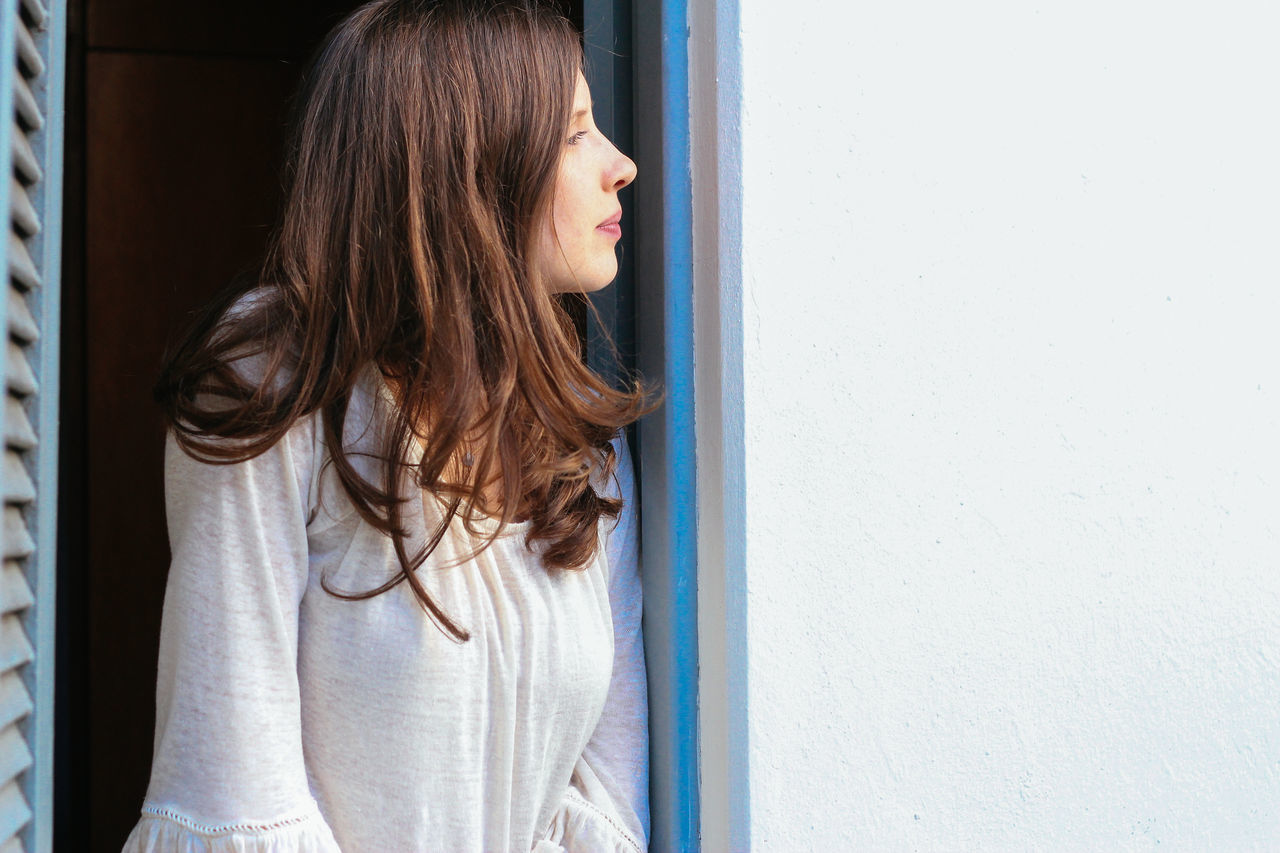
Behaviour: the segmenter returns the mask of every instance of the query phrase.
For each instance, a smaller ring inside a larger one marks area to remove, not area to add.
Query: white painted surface
[[[698,599],[699,823],[701,848],[706,853],[750,848],[749,727],[747,671],[745,483],[743,382],[741,150],[740,146],[741,66],[737,0],[690,4],[689,77],[693,218],[695,381],[698,543]]]
[[[741,0],[746,548],[751,848],[759,850],[1280,850],[1280,129],[1280,15],[1272,3],[859,3]]]

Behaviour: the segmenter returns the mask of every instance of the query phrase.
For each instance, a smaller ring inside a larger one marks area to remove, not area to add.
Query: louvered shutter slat
[[[24,236],[29,237],[39,233],[40,227],[39,215],[29,198],[23,185],[14,177],[11,181],[11,190],[10,207],[13,223]]]
[[[14,160],[15,171],[19,178],[29,185],[39,182],[43,177],[38,158],[35,152],[21,127],[15,123],[11,133],[13,141],[11,148]]]
[[[16,452],[6,449],[3,464],[3,472],[5,480],[4,489],[4,497],[5,503],[28,503],[34,499],[35,495],[34,487],[20,457]]]
[[[30,19],[32,28],[38,30],[42,28],[47,16],[47,10],[43,3],[38,0],[22,0],[21,5],[22,8]]]
[[[0,787],[0,837],[13,836],[32,818],[31,812],[16,780]],[[20,843],[17,847],[8,849],[22,850]]]
[[[11,339],[8,345],[8,386],[11,392],[22,394],[35,394],[38,389],[37,380],[22,347]]]
[[[43,127],[44,119],[35,97],[28,84],[21,74],[14,74],[14,98],[15,110],[20,122],[28,132],[34,132],[39,130]]]
[[[28,607],[34,602],[34,598],[28,586],[20,563],[16,561],[5,561],[0,572],[0,613],[4,614],[21,611]]]
[[[21,733],[16,726],[9,726],[0,732],[0,780],[8,780],[17,776],[31,764],[31,754]]]
[[[19,615],[11,615],[0,616],[0,671],[16,668],[31,660],[33,651],[22,627]]]
[[[10,395],[6,400],[4,432],[5,442],[8,447],[24,450],[28,450],[35,447],[37,439],[35,431],[30,422],[21,401]]]
[[[17,51],[19,64],[27,77],[32,78],[40,76],[46,68],[35,41],[26,27],[20,25],[17,29]]]
[[[9,268],[10,274],[17,283],[27,289],[32,290],[40,286],[40,275],[22,239],[15,233],[10,232],[9,249]]]
[[[19,455],[14,451],[6,449],[3,465],[4,482],[4,495],[5,503],[28,503],[35,499],[35,488],[25,468]]]
[[[35,544],[28,530],[20,508],[16,506],[10,505],[4,507],[3,535],[4,539],[4,559],[19,559],[29,556],[34,550]]]
[[[34,343],[39,337],[39,327],[23,295],[11,287],[9,307],[9,326],[11,334],[24,344]]]
[[[20,676],[17,672],[10,671],[0,676],[0,728],[17,722],[29,714],[33,706],[30,697]]]

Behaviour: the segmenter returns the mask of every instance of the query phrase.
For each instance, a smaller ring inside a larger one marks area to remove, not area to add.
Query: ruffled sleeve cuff
[[[620,822],[584,798],[575,790],[571,788],[566,793],[560,808],[556,813],[546,834],[534,847],[532,853],[645,853],[645,849]]]
[[[142,810],[142,816],[125,843],[122,853],[341,853],[332,833],[317,809],[313,807],[269,821],[226,824],[203,824],[172,810],[147,803]]]

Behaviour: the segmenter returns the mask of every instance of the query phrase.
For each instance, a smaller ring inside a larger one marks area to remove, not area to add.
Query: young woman
[[[283,217],[257,287],[209,316],[170,362],[158,390],[172,425],[166,458],[167,511],[172,554],[161,639],[155,748],[150,789],[126,851],[359,851],[641,851],[647,828],[647,739],[632,473],[620,430],[648,407],[643,390],[615,391],[582,365],[573,328],[554,294],[605,287],[615,275],[620,191],[636,169],[594,126],[577,35],[564,18],[532,0],[376,0],[355,11],[328,38],[300,96]]]

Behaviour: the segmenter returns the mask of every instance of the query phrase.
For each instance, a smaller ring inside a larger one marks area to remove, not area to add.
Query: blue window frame
[[[601,339],[606,332],[617,342],[626,362],[634,342],[635,366],[645,378],[660,381],[664,406],[640,424],[637,434],[642,507],[646,653],[650,686],[651,772],[651,849],[658,853],[700,850],[698,694],[697,549],[694,437],[692,214],[686,0],[634,3],[629,0],[585,0],[584,11],[587,70],[598,105],[596,120],[637,161],[639,172],[623,220],[637,223],[633,233],[624,235],[624,262],[618,284],[596,297],[596,308],[606,328],[588,331],[588,355],[598,369],[609,369]]]

